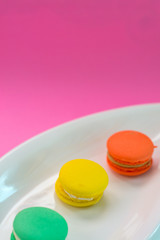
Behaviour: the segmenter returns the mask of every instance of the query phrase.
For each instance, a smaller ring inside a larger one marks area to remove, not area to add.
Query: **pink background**
[[[72,0],[10,0],[6,1],[0,0],[0,156],[27,139],[45,130],[70,120],[95,112],[128,105],[156,102],[160,102],[160,0],[137,0],[133,1],[125,0],[82,0],[78,1]]]

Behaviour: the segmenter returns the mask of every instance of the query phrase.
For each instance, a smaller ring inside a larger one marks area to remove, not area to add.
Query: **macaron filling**
[[[63,189],[66,194],[72,199],[72,198],[77,200],[84,201],[91,201],[95,199],[93,198],[87,198],[77,197],[69,193],[65,190]]]
[[[107,154],[109,161],[116,165],[120,167],[129,168],[138,168],[146,166],[150,166],[151,164],[151,158],[147,161],[145,163],[133,165],[123,164],[119,162],[117,162],[108,152]]]
[[[13,234],[16,240],[21,240],[17,235],[14,230],[13,228]]]

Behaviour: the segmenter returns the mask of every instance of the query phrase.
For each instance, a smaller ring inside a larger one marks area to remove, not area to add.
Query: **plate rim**
[[[88,118],[105,113],[112,112],[119,110],[127,110],[133,108],[139,108],[148,107],[159,106],[160,108],[160,103],[158,102],[156,103],[150,103],[138,104],[121,107],[110,109],[93,113],[77,118],[68,121],[58,125],[50,128],[39,133],[33,136],[21,143],[16,146],[0,157],[0,164],[3,161],[13,153],[19,150],[19,148],[23,147],[27,144],[33,141],[50,132],[66,126],[67,125],[81,121],[87,118]]]

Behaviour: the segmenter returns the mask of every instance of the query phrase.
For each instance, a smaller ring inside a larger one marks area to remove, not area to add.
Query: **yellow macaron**
[[[90,160],[84,159],[76,159],[70,161],[63,165],[60,171],[58,180],[57,180],[55,188],[57,194],[60,199],[64,202],[72,206],[79,207],[85,207],[90,206],[95,204],[101,199],[102,195],[108,184],[108,176],[106,172],[103,168],[103,167],[96,163]]]

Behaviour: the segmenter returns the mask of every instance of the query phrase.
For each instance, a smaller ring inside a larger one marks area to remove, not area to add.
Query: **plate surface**
[[[0,231],[1,239],[6,240],[10,239],[10,234],[12,230],[12,224],[14,217],[18,211],[24,208],[32,206],[45,206],[54,209],[65,217],[69,226],[68,240],[107,240],[125,240],[160,239],[160,156],[160,104],[153,104],[124,108],[100,113],[76,120],[47,131],[24,143],[4,156],[0,161]],[[61,167],[65,162],[77,158],[83,158],[90,159],[97,162],[105,168],[109,176],[109,185],[106,190],[102,199],[97,205],[87,208],[80,209],[69,206],[61,202],[55,194],[54,185]],[[143,132],[149,136],[158,147],[155,149],[153,157],[154,161],[152,169],[145,174],[138,177],[131,178],[118,175],[110,170],[106,162],[106,141],[109,136],[115,132],[123,129],[131,129]]]

